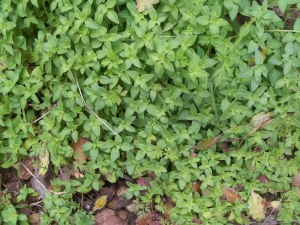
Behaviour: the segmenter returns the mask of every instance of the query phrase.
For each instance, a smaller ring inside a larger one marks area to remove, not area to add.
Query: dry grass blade
[[[58,194],[58,195],[62,194],[66,194],[68,192],[55,192],[46,188],[39,180],[23,163],[20,164],[28,171],[29,174],[30,172],[31,176],[35,178],[40,185],[46,190],[54,194]]]
[[[79,84],[76,72],[74,70],[76,82],[79,90],[80,95],[84,104],[93,115],[102,123],[115,135],[117,134],[109,125],[94,112],[86,103],[86,101],[85,101],[80,87]]]

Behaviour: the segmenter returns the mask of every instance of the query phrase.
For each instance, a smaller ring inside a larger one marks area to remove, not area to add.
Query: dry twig
[[[22,163],[21,164],[27,171],[31,176],[35,178],[40,185],[47,191],[51,192],[51,193],[59,195],[68,193],[66,192],[55,192],[46,188],[39,180],[26,166]]]
[[[85,101],[80,87],[79,84],[76,72],[74,71],[75,73],[75,77],[76,81],[79,91],[81,97],[84,104],[93,115],[102,123],[115,135],[117,134],[109,125],[94,112],[86,103],[86,101]]]

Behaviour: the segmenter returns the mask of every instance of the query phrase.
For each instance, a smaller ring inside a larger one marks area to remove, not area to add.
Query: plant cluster
[[[253,190],[262,194],[268,192],[275,193],[283,198],[278,220],[287,223],[300,220],[300,212],[295,188],[291,188],[291,177],[299,172],[299,130],[300,92],[299,72],[300,62],[300,18],[296,19],[291,27],[285,29],[285,21],[272,10],[273,6],[288,14],[298,13],[300,9],[298,0],[259,1],[243,0],[162,0],[145,11],[137,10],[135,0],[52,0],[8,0],[0,2],[0,160],[5,169],[31,156],[44,156],[48,150],[52,168],[56,173],[64,166],[81,172],[83,176],[70,182],[70,186],[60,185],[68,190],[68,197],[47,194],[44,200],[46,213],[41,217],[45,222],[59,221],[72,214],[79,222],[83,213],[78,217],[68,205],[72,194],[88,192],[92,189],[99,190],[103,184],[102,177],[113,183],[125,173],[136,179],[151,173],[150,185],[129,184],[128,197],[134,196],[147,203],[157,202],[157,211],[166,210],[161,199],[165,196],[171,197],[175,206],[170,212],[170,221],[179,224],[197,224],[201,221],[211,224],[245,223],[249,221],[247,201],[222,201],[222,187],[240,187],[240,199],[249,199]],[[81,149],[87,160],[81,161],[75,158],[71,142],[76,143],[81,136],[87,140]],[[262,111],[271,117],[255,124],[249,122]],[[194,193],[191,188],[194,182],[200,182],[200,189]],[[215,143],[209,142],[197,150],[197,143],[216,139]],[[11,209],[9,204],[2,212]],[[144,0],[138,0],[139,4],[145,4]],[[272,117],[273,121],[263,126]],[[143,197],[141,191],[148,191]]]

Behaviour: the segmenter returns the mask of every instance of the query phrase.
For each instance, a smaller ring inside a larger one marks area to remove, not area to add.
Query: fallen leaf
[[[300,187],[300,172],[299,170],[298,174],[293,176],[292,181],[293,186],[297,186]]]
[[[260,195],[252,191],[252,193],[248,201],[249,206],[248,206],[250,214],[252,217],[254,219],[259,221],[265,218],[265,214],[264,207],[262,203],[262,199]]]
[[[198,155],[197,154],[191,151],[190,153],[190,157],[193,158],[194,158]]]
[[[201,194],[201,188],[200,190],[201,182],[200,181],[197,181],[193,182],[192,186],[192,190],[194,193],[197,192],[200,194]]]
[[[271,204],[271,206],[275,209],[280,207],[280,201],[272,201]]]
[[[136,0],[137,5],[136,6],[138,11],[141,12],[142,12],[150,8],[153,4],[156,4],[160,1],[158,0]]]
[[[204,150],[208,148],[217,143],[220,138],[221,138],[222,134],[214,138],[207,138],[202,141],[195,146],[194,149],[200,150]]]
[[[36,156],[35,158],[31,157],[29,159],[28,157],[25,161],[24,160],[20,166],[20,171],[19,175],[21,179],[28,180],[32,175],[34,171],[34,168],[32,164],[33,163],[33,159],[36,159]]]
[[[259,112],[261,113],[256,114],[252,119],[250,122],[250,126],[251,125],[255,127],[257,127],[261,125],[271,119],[270,118],[271,113]]]
[[[107,202],[107,197],[108,197],[107,195],[103,195],[103,196],[98,197],[93,204],[92,209],[95,213],[95,211],[103,209],[106,206]]]
[[[73,175],[76,179],[81,178],[85,177],[84,176],[83,174],[77,171],[74,171]]]
[[[300,196],[300,189],[298,189],[296,194],[299,198]]]
[[[5,184],[6,187],[9,191],[10,192],[18,193],[19,189],[20,189],[19,184],[19,182],[18,181],[15,181],[11,182]]]
[[[111,198],[113,199],[111,200],[107,203],[106,207],[114,210],[114,207],[117,201],[115,198]]]
[[[87,141],[87,139],[82,137],[79,135],[76,143],[72,143],[71,146],[73,149],[74,153],[74,157],[76,161],[79,165],[83,165],[86,161],[86,156],[83,154],[82,147]]]
[[[112,184],[110,186],[102,187],[99,191],[99,195],[103,195],[114,196],[116,193],[116,185]]]
[[[224,195],[227,199],[229,202],[234,203],[236,200],[237,198],[239,202],[240,202],[241,204],[242,200],[241,196],[237,193],[236,194],[234,188],[223,188],[222,190]]]
[[[153,219],[154,215],[153,213],[149,213],[148,215],[147,213],[147,216],[136,220],[137,225],[146,225],[151,224],[152,220],[153,222],[152,217]]]
[[[270,179],[264,174],[262,175],[257,179],[262,183],[270,183]]]
[[[271,207],[271,203],[264,198],[262,198],[262,202],[264,210],[265,210],[266,212],[267,208]]]
[[[40,166],[39,170],[39,174],[43,176],[45,175],[48,170],[48,167],[50,162],[49,157],[49,153],[46,147],[43,155],[40,155],[39,160],[40,158],[40,162],[39,166]]]
[[[40,213],[35,213],[31,214],[28,218],[28,222],[31,224],[38,223],[39,225],[40,219]]]
[[[124,194],[125,194],[128,189],[128,187],[124,185],[122,185],[117,191],[116,195],[119,197],[120,196]]]
[[[116,213],[121,220],[126,220],[128,216],[128,212],[125,210],[118,210],[120,211],[116,211]]]
[[[229,148],[226,142],[223,143],[222,144],[221,142],[220,147],[223,148],[224,153],[229,154],[231,152],[231,148]]]
[[[117,197],[117,199],[115,200],[117,200],[114,205],[114,210],[121,210],[119,209],[124,208],[132,203],[132,200],[131,199],[127,199],[127,198],[121,195],[122,196]]]
[[[167,221],[169,221],[170,217],[170,213],[169,215],[170,210],[174,207],[174,203],[172,201],[168,200],[166,200],[165,205],[166,209],[164,213],[164,216]]]
[[[127,220],[124,221],[119,218],[116,214],[115,211],[107,208],[102,211],[98,213],[95,215],[95,219],[96,225],[128,225]]]

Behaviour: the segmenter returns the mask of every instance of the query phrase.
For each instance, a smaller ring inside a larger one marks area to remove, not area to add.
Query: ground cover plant
[[[280,223],[289,224],[300,223],[299,185],[300,137],[300,83],[299,79],[300,55],[300,4],[298,0],[255,1],[249,0],[136,0],[73,0],[7,0],[0,2],[0,158],[1,165],[0,190],[0,222],[8,224],[25,224],[37,222],[44,224],[93,224],[96,209],[102,211],[112,196],[103,195],[88,209],[83,206],[82,199],[92,193],[97,193],[122,179],[126,181],[125,197],[132,200],[130,212],[136,215],[138,224],[215,224]],[[7,171],[15,171],[20,187],[14,193],[9,193]],[[24,213],[23,208],[30,208],[30,212]]]

